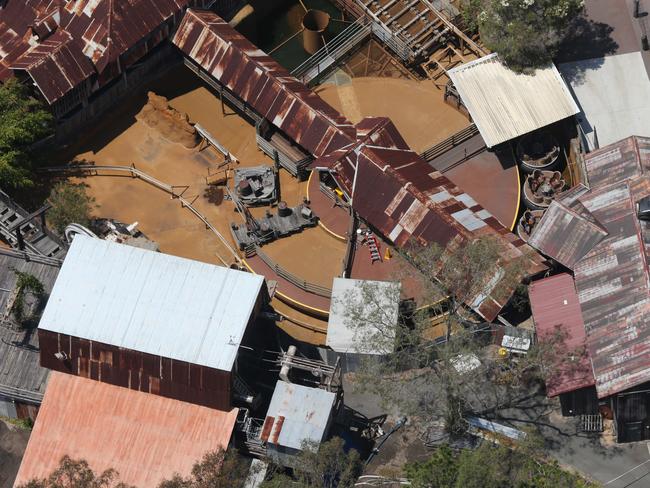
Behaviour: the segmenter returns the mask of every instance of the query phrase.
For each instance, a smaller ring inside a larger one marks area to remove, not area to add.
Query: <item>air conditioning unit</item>
[[[67,353],[60,351],[54,354],[54,355],[56,359],[62,362],[68,359]]]

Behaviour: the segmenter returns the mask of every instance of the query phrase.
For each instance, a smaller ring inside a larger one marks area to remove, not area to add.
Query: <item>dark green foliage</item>
[[[278,488],[290,486],[296,488],[352,488],[362,472],[362,463],[356,450],[350,450],[347,454],[343,448],[344,441],[340,438],[336,437],[317,446],[306,443],[297,457],[297,466],[294,470],[294,480],[280,472],[272,473],[260,488]]]
[[[553,488],[557,487],[570,488],[594,488],[598,486],[574,474],[564,470],[554,461],[540,460],[540,453],[528,443],[513,449],[485,442],[474,450],[464,450],[456,454],[447,446],[440,447],[424,462],[408,464],[405,468],[405,473],[414,488]]]
[[[36,277],[31,274],[12,269],[17,278],[15,287],[18,291],[12,308],[12,312],[17,320],[24,328],[37,321],[41,301],[45,292],[44,286]],[[37,301],[35,314],[25,316],[25,297],[27,293],[32,294]]]
[[[47,212],[47,218],[50,225],[57,231],[62,234],[66,226],[72,223],[88,226],[90,220],[91,214],[95,207],[95,199],[87,194],[85,184],[74,184],[67,182],[60,182],[55,185],[50,194],[48,201],[53,207]]]
[[[42,103],[29,95],[28,88],[12,78],[0,86],[0,187],[7,188],[18,188],[32,186],[33,156],[28,149],[31,145],[47,136],[52,132],[53,118]]]
[[[464,21],[469,29],[478,26],[483,43],[493,52],[497,52],[510,68],[517,71],[526,71],[547,65],[553,58],[561,41],[570,33],[570,25],[583,10],[583,0],[466,0],[462,10]]]
[[[410,480],[414,488],[442,488],[453,487],[458,474],[459,464],[458,458],[449,447],[445,445],[435,450],[429,459],[420,463],[406,464],[405,469],[406,477]]]
[[[26,484],[20,486],[17,488],[134,488],[117,481],[118,474],[115,470],[111,469],[105,471],[99,475],[96,475],[89,466],[87,462],[83,460],[74,460],[65,455],[61,460],[58,468],[46,479],[36,480],[31,480]]]
[[[159,484],[158,488],[240,488],[243,486],[248,474],[249,466],[249,462],[238,454],[235,450],[217,450],[205,454],[201,461],[194,464],[191,476],[184,478],[178,475],[174,476],[171,480],[166,480]]]

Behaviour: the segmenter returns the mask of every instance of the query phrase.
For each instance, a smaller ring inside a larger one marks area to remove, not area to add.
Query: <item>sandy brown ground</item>
[[[135,118],[146,102],[144,92],[136,95],[94,128],[85,139],[77,142],[60,155],[62,162],[73,159],[90,161],[98,165],[133,165],[165,183],[178,186],[179,193],[186,186],[183,196],[189,200],[196,198],[194,204],[234,247],[229,228],[230,222],[242,222],[230,201],[224,200],[217,204],[210,202],[204,195],[208,187],[205,179],[210,168],[214,170],[222,158],[212,150],[189,149],[165,139],[156,131]],[[232,255],[205,226],[186,209],[163,192],[141,181],[129,177],[95,176],[83,178],[97,204],[96,215],[118,219],[127,223],[138,221],[142,231],[159,244],[162,252],[221,265],[219,256],[228,263],[233,262]],[[219,99],[183,67],[178,67],[146,89],[168,97],[170,105],[178,111],[188,114],[191,122],[201,124],[245,166],[273,163],[256,147],[254,126],[229,110],[223,116]],[[332,276],[339,275],[346,245],[317,227],[265,246],[264,251],[287,270],[309,281],[331,287]],[[298,181],[282,169],[280,174],[282,199],[292,206],[302,202],[308,183]],[[326,328],[326,323],[292,311],[288,306],[278,305],[283,312],[320,330]],[[255,208],[251,213],[261,216],[267,208]],[[304,340],[309,340],[313,334],[307,330]],[[323,342],[325,336],[318,334],[317,343]]]
[[[0,488],[10,488],[12,487],[28,442],[30,431],[22,429],[7,423],[0,419]]]
[[[422,81],[394,78],[348,78],[345,82],[343,77],[336,77],[340,84],[326,83],[318,87],[316,91],[323,99],[356,123],[366,116],[386,116],[392,119],[406,141],[415,152],[420,152],[434,144],[441,141],[469,125],[469,120],[462,114],[443,101],[443,92],[435,87],[430,80]]]

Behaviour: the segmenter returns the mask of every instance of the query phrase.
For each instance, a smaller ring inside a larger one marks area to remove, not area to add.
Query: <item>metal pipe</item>
[[[288,382],[286,383],[291,383],[288,376],[292,365],[288,362],[283,364],[279,373],[279,378],[283,381]],[[290,345],[287,351],[286,356],[293,358],[297,351],[296,345]]]

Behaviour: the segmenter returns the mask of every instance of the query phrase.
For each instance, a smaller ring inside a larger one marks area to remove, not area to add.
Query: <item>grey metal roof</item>
[[[452,69],[447,72],[489,148],[578,113],[579,109],[555,66],[551,63],[547,67],[535,70],[534,74],[522,74],[512,71],[503,64],[496,53],[484,57]]]
[[[304,441],[320,443],[326,435],[326,431],[336,398],[336,394],[322,389],[306,387],[301,385],[278,381],[268,410],[262,435],[270,444],[296,449],[300,449]]]
[[[78,234],[69,250],[38,328],[227,371],[231,370],[241,341],[263,283],[263,277],[235,270],[84,236]]]
[[[334,278],[327,333],[326,345],[339,353],[386,354],[392,352],[393,346],[391,339],[383,334],[377,337],[378,331],[391,331],[394,339],[394,327],[397,323],[401,286],[399,282],[391,282]],[[353,315],[349,312],[354,309]]]
[[[21,399],[27,401],[40,402],[44,393],[50,370],[41,367],[39,361],[39,350],[38,335],[35,330],[22,330],[15,327],[0,324],[0,395],[14,399]],[[0,312],[4,313],[10,293],[15,287],[17,278],[12,268],[35,276],[44,286],[46,294],[50,292],[60,269],[54,266],[25,261],[21,258],[0,254]]]
[[[583,60],[561,64],[558,67],[569,84],[582,110],[578,118],[581,127],[585,135],[589,151],[611,144],[631,135],[650,136],[650,82],[641,53],[639,51],[600,58]]]

